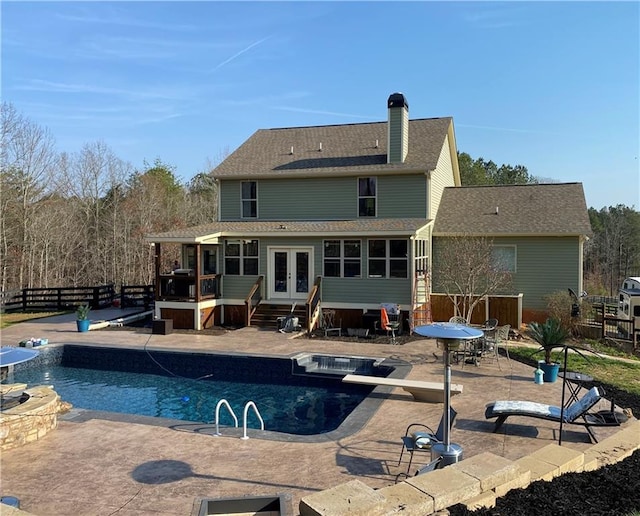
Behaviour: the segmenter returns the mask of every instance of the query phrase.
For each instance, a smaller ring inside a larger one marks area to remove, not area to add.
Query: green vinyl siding
[[[247,296],[251,288],[257,280],[259,276],[249,276],[227,275],[223,275],[222,288],[223,297],[228,300],[230,299],[237,300],[244,300]]]
[[[398,279],[394,278],[378,279],[354,278],[322,278],[322,303],[343,303],[366,304],[397,303],[406,307],[411,304],[411,279]]]
[[[406,306],[411,303],[411,278],[402,279],[398,278],[367,278],[367,238],[350,237],[343,238],[362,240],[362,278],[322,278],[322,296],[323,302],[364,304],[377,304],[385,302],[394,302]],[[313,268],[312,275],[309,279],[309,285],[313,284],[318,276],[323,275],[323,238],[259,238],[259,273],[266,278],[263,286],[265,295],[268,295],[268,250],[273,247],[296,248],[313,248]],[[224,275],[223,280],[223,298],[228,299],[244,299],[258,276],[236,276]]]
[[[546,296],[558,291],[566,291],[569,287],[579,292],[580,286],[580,261],[581,263],[579,237],[502,237],[493,239],[494,245],[516,246],[516,270],[511,288],[498,294],[523,294],[523,309],[543,310],[547,308]],[[446,237],[435,237],[433,242],[434,252],[433,278],[434,292],[442,292],[438,284],[438,244]]]
[[[404,161],[406,153],[408,149],[408,114],[405,108],[389,110],[389,140],[388,161],[391,163],[399,163]]]
[[[422,174],[417,174],[413,175],[399,175],[379,176],[378,181],[377,218],[395,218],[399,217],[406,218],[427,218],[426,205],[426,192],[427,184],[426,175]]]
[[[426,217],[431,219],[435,217],[437,213],[443,193],[444,188],[456,186],[452,170],[451,154],[449,151],[449,142],[447,136],[441,151],[435,171],[431,174],[430,197],[429,201],[431,205]]]
[[[580,246],[578,237],[535,237],[537,238],[496,239],[495,244],[517,244],[517,271],[514,277],[514,287],[516,293],[523,293],[523,307],[531,309],[543,310],[547,308],[546,296],[558,291],[566,292],[569,287],[578,292],[580,288]]]
[[[357,214],[356,181],[352,178],[320,178],[312,179],[260,180],[259,210],[261,219],[268,220],[332,220],[350,218],[356,218]]]
[[[258,181],[258,220],[334,220],[355,219],[358,215],[357,177],[335,178],[263,179]],[[426,217],[426,177],[422,174],[406,175],[378,176],[377,193],[377,218],[397,218]],[[240,181],[220,181],[221,200],[220,213],[221,220],[241,220]],[[358,177],[368,177],[366,173]]]
[[[241,217],[241,181],[221,181],[219,185],[220,193],[220,204],[219,208],[220,220],[239,220]],[[259,197],[258,200],[258,216],[260,215],[259,206]],[[260,194],[259,189],[258,191],[258,197]]]

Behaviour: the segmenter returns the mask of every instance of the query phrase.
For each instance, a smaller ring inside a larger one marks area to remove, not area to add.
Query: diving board
[[[412,395],[415,401],[434,403],[440,403],[444,401],[444,383],[440,382],[430,382],[414,380],[380,377],[351,374],[346,374],[342,380],[345,383],[350,383],[368,385],[399,387],[408,392]],[[451,384],[451,395],[459,394],[463,392],[463,386],[459,384]]]

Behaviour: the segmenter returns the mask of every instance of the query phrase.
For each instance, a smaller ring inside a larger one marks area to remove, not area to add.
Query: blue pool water
[[[165,376],[153,374],[61,366],[54,363],[15,371],[9,381],[32,385],[51,384],[63,401],[68,401],[76,408],[176,419],[193,422],[214,423],[216,406],[219,400],[226,399],[237,416],[241,427],[244,407],[249,400],[255,403],[265,423],[265,430],[301,435],[309,435],[323,433],[336,429],[353,410],[367,396],[368,391],[334,381],[322,386],[312,385],[286,385],[282,383],[240,383],[216,379],[190,379],[179,376]],[[233,426],[234,422],[227,409],[221,408],[219,424]],[[248,428],[259,428],[259,421],[253,412],[249,409],[247,423]]]

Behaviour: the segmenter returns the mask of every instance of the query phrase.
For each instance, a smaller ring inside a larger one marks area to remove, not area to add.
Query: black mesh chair
[[[442,442],[444,435],[444,415],[440,421],[438,428],[435,433],[429,426],[419,423],[413,423],[408,426],[402,439],[403,444],[400,457],[398,463],[399,467],[405,450],[411,455],[407,467],[407,477],[411,467],[414,452],[430,452],[433,444]],[[453,425],[457,412],[450,406],[449,417],[450,427]]]

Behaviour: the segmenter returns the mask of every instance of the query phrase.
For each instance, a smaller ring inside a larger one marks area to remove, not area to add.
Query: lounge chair
[[[567,424],[584,426],[593,442],[598,442],[590,427],[607,426],[618,426],[622,423],[615,415],[615,411],[601,411],[593,414],[588,412],[602,399],[599,389],[594,386],[581,398],[568,407],[562,412],[560,407],[546,404],[528,401],[496,401],[486,406],[485,415],[486,419],[497,418],[493,432],[497,432],[508,417],[513,416],[524,416],[553,421],[561,423],[561,413],[563,424]]]
[[[400,457],[398,463],[400,465],[405,449],[409,452],[410,458],[405,476],[408,476],[412,461],[414,452],[430,452],[432,445],[443,441],[444,435],[444,417],[442,417],[435,433],[429,426],[419,423],[413,423],[408,426],[402,439],[403,444]],[[449,412],[449,426],[452,427],[457,413],[451,406]],[[432,466],[434,469],[437,465],[437,460]],[[422,469],[428,469],[431,463],[426,466]]]

